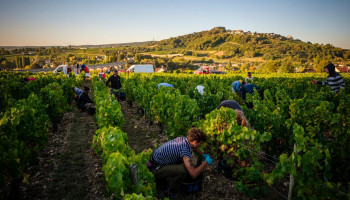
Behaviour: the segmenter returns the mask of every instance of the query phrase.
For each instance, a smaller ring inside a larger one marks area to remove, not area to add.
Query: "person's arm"
[[[328,85],[328,80],[324,81],[317,81],[317,84],[324,86],[324,85]]]
[[[110,76],[107,81],[106,84],[107,87],[109,85],[107,84],[111,81],[111,77],[113,76]]]
[[[183,159],[184,164],[190,176],[194,179],[203,172],[204,168],[208,165],[207,161],[202,162],[202,163],[199,167],[195,168],[191,165],[190,160],[188,157],[184,156]]]
[[[200,149],[196,148],[192,148],[193,151],[197,153],[201,156],[203,156],[204,152],[203,153]]]
[[[118,79],[120,87],[122,87],[122,85],[120,79],[122,78],[118,77],[120,78]]]
[[[318,84],[323,86],[329,83],[327,82],[329,81],[322,81],[312,80],[313,85],[314,84]]]

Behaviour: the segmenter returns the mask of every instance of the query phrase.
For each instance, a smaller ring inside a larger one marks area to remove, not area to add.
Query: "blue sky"
[[[223,26],[231,30],[239,29],[247,31],[266,33],[277,33],[285,36],[289,35],[306,42],[325,44],[329,43],[335,46],[350,49],[350,0],[219,0],[176,0],[172,1],[160,0],[105,0],[0,0],[0,46],[31,45],[64,45],[104,44],[158,40],[165,39],[191,33],[210,29],[217,26]]]

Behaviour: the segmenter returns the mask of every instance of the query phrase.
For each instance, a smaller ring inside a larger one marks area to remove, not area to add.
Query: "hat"
[[[335,65],[331,63],[323,67],[326,68],[327,68],[329,72],[329,73],[331,76],[335,76],[336,74],[335,69]]]

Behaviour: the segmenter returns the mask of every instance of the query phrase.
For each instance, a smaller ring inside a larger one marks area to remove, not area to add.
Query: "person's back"
[[[259,89],[258,86],[257,86],[253,84],[245,84],[241,87],[240,91],[241,97],[244,100],[246,100],[246,95],[247,93],[252,95],[254,91],[254,87],[257,91]]]
[[[90,103],[94,103],[93,102],[88,95],[89,89],[88,87],[84,87],[84,91],[79,95],[77,103],[77,107],[82,110],[85,110],[86,106],[86,104]]]
[[[232,84],[232,91],[233,93],[240,92],[240,88],[242,84],[242,81],[240,80],[236,81],[235,80]]]
[[[235,101],[231,100],[224,100],[217,108],[218,110],[224,107],[232,109],[236,112],[236,120],[239,125],[244,126],[250,128],[250,125],[248,121],[245,116],[243,111],[239,104]]]
[[[154,151],[153,156],[156,162],[162,165],[178,164],[182,163],[183,159],[183,155],[191,159],[192,151],[191,147],[186,137],[178,137],[164,144]]]
[[[235,101],[231,100],[225,100],[221,102],[221,104],[216,108],[219,109],[222,107],[225,107],[235,109],[233,110],[238,110],[242,111],[242,109],[239,104]]]
[[[84,62],[81,66],[81,72],[85,70],[85,65]]]
[[[199,85],[196,87],[198,92],[203,95],[204,93],[204,86],[200,85]]]
[[[165,179],[167,183],[168,189],[174,189],[178,191],[180,190],[181,183],[189,177],[189,176],[194,179],[203,173],[204,168],[208,165],[210,165],[215,161],[207,154],[205,154],[198,148],[207,140],[205,135],[200,129],[192,127],[188,132],[187,137],[179,137],[164,144],[155,150],[151,156],[147,166],[152,173],[153,173],[156,180]],[[197,167],[192,166],[190,160],[192,157],[192,150],[202,156],[205,160],[202,164]]]
[[[174,87],[174,86],[168,83],[159,83],[157,87],[158,87],[158,90],[161,86],[168,87]]]
[[[72,86],[74,87],[72,87],[77,96],[78,96],[83,93],[83,92],[84,91],[79,88]]]

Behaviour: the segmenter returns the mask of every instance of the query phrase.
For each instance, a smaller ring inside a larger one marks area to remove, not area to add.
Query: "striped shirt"
[[[153,155],[153,159],[159,164],[162,165],[166,165],[179,164],[183,162],[183,156],[187,157],[191,159],[192,150],[190,145],[186,137],[178,137],[164,144],[154,151]]]
[[[337,73],[336,76],[328,76],[326,81],[318,81],[317,83],[323,86],[325,85],[329,85],[331,89],[333,92],[337,92],[341,89],[344,89],[345,87],[345,82],[344,82],[342,77],[341,75]]]

